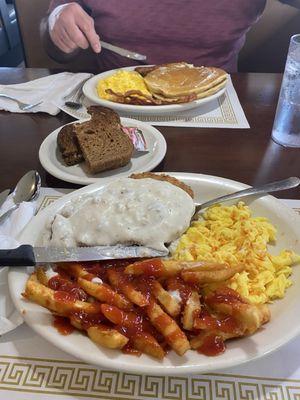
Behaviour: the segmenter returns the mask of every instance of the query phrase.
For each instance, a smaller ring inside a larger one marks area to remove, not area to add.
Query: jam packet
[[[136,127],[126,127],[122,126],[122,129],[125,134],[129,137],[133,144],[136,151],[141,152],[145,152],[149,151],[147,147],[146,141],[144,136],[141,130]]]

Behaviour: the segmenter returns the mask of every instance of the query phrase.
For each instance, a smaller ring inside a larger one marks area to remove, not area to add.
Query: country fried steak
[[[135,179],[142,179],[149,178],[158,180],[162,181],[166,181],[180,188],[185,191],[189,194],[191,198],[194,198],[194,193],[190,186],[187,185],[181,181],[175,178],[165,174],[157,174],[150,172],[144,172],[142,173],[138,173],[130,175],[130,178]]]

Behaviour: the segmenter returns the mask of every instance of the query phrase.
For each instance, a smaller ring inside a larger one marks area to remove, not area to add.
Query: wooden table
[[[300,175],[300,149],[284,148],[274,143],[271,139],[271,132],[281,81],[281,74],[265,74],[249,73],[247,74],[234,74],[232,78],[241,103],[252,129],[236,129],[186,128],[158,127],[166,139],[168,148],[166,156],[162,163],[154,170],[159,171],[169,171],[192,172],[215,175],[232,179],[251,185],[255,185],[288,177]],[[31,169],[36,169],[41,173],[43,186],[77,188],[78,186],[61,181],[48,174],[39,163],[38,154],[39,146],[47,135],[56,128],[72,120],[68,115],[61,113],[55,117],[44,114],[14,114],[6,112],[0,112],[0,165],[1,169],[0,178],[0,192],[8,187],[12,188],[19,178],[27,171]],[[47,75],[51,71],[44,69],[28,69],[0,68],[0,83],[6,84],[23,82],[32,79]],[[295,189],[287,192],[278,192],[277,197],[300,199],[300,189]]]

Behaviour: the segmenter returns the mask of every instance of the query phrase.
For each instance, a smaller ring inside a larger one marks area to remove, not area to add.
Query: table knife
[[[10,189],[8,189],[4,190],[4,191],[0,193],[0,209],[1,207],[7,198],[10,192]]]
[[[128,50],[111,44],[103,41],[101,39],[101,47],[118,54],[124,57],[136,60],[142,61],[146,60],[147,56],[134,52]]]
[[[0,250],[0,266],[33,266],[41,264],[61,262],[73,262],[94,261],[115,259],[163,257],[168,255],[168,251],[160,251],[150,248],[142,246],[125,246],[121,245],[111,246],[81,247],[66,248],[52,247],[34,247],[30,245],[22,245],[16,249]]]

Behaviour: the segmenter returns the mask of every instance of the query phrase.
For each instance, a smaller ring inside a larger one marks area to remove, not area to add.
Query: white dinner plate
[[[75,332],[67,336],[60,335],[52,324],[53,318],[48,310],[27,301],[22,298],[21,294],[24,290],[26,281],[28,277],[27,269],[23,267],[10,269],[9,276],[9,288],[14,304],[21,313],[28,325],[44,338],[56,346],[83,361],[103,367],[134,373],[142,373],[154,375],[196,374],[233,366],[249,361],[267,354],[275,350],[300,333],[300,315],[299,311],[300,297],[300,267],[294,266],[292,278],[294,284],[288,289],[284,299],[276,301],[270,305],[272,316],[271,321],[255,334],[251,336],[226,342],[227,346],[225,353],[216,357],[209,357],[190,350],[182,357],[177,356],[173,351],[169,352],[162,362],[145,355],[138,358],[130,355],[126,355],[119,351],[105,349],[97,345],[79,332]],[[278,239],[276,245],[270,247],[270,252],[274,254],[285,248],[290,249],[300,253],[300,219],[294,211],[272,196],[266,196],[259,199],[248,201],[254,216],[265,216],[276,226]],[[196,201],[205,201],[215,197],[246,188],[246,185],[223,178],[197,174],[173,173],[174,176],[182,180],[194,189]],[[81,194],[92,193],[102,187],[99,182],[62,197],[41,212],[27,225],[20,238],[22,242],[34,244],[41,234],[47,219],[52,215],[60,210],[62,206],[72,198]]]
[[[57,145],[57,137],[58,133],[62,127],[58,128],[46,137],[40,147],[39,154],[39,158],[42,165],[50,174],[62,180],[78,184],[85,185],[101,181],[101,185],[118,177],[127,176],[133,173],[149,171],[156,167],[162,160],[165,156],[167,147],[165,139],[162,134],[158,130],[147,123],[132,119],[121,117],[121,125],[129,127],[138,127],[142,132],[147,144],[148,152],[137,152],[135,151],[131,160],[126,166],[119,168],[102,172],[97,174],[90,174],[88,171],[84,162],[71,166],[67,166],[64,162]]]
[[[91,102],[107,107],[112,108],[117,111],[124,114],[128,115],[132,114],[147,115],[165,115],[172,114],[191,109],[196,108],[217,98],[221,96],[226,90],[226,86],[218,91],[218,92],[210,96],[190,102],[180,104],[164,105],[158,106],[144,105],[139,105],[123,104],[114,102],[100,98],[97,93],[96,86],[99,80],[107,77],[113,74],[117,71],[122,70],[132,70],[137,67],[125,67],[121,68],[112,70],[101,73],[91,78],[85,83],[83,87],[83,91],[85,95]]]

